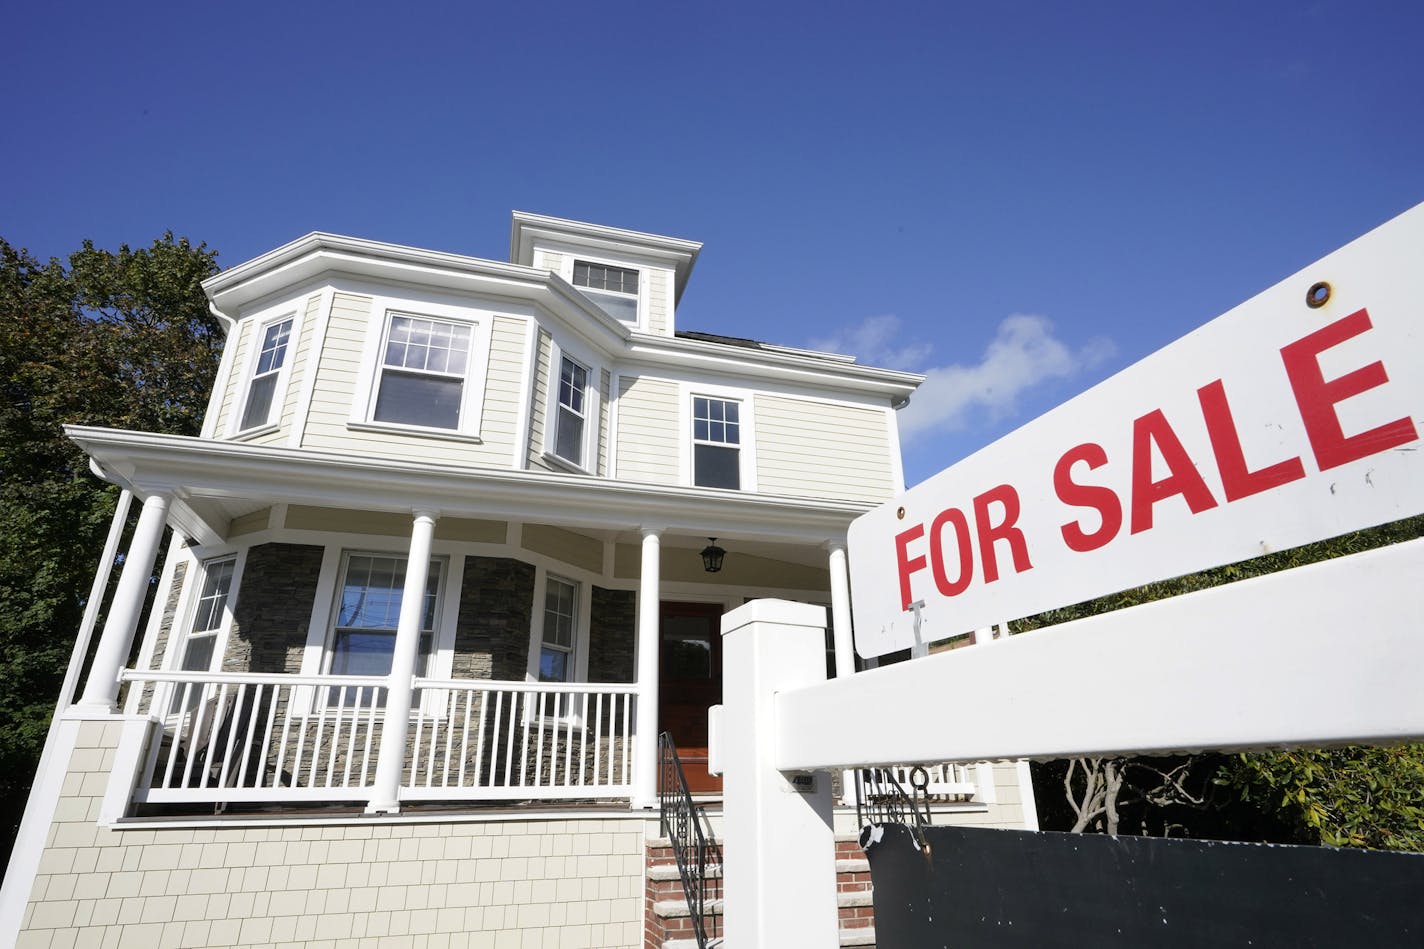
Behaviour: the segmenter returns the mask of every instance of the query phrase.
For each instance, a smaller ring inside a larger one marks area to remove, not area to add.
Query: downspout
[[[231,364],[234,355],[230,337],[238,321],[222,312],[210,298],[208,305],[209,312],[219,321],[223,328],[225,339],[222,355],[205,413],[201,433],[202,437],[209,438],[214,437],[218,413],[221,404],[220,389],[225,388],[226,382],[230,374]]]

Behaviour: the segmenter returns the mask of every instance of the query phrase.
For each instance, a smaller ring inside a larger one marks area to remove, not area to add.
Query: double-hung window
[[[287,360],[288,349],[294,320],[289,317],[267,325],[262,332],[261,346],[248,391],[239,429],[244,431],[269,424],[272,420],[276,392],[279,378]]]
[[[554,453],[559,457],[578,466],[585,466],[585,434],[587,427],[587,409],[588,369],[564,355],[561,359],[559,387],[555,421]]]
[[[447,429],[459,429],[471,346],[472,330],[469,324],[403,314],[393,313],[389,318],[378,371],[377,389],[372,417],[375,421]]]
[[[573,284],[578,287],[603,310],[620,321],[637,325],[638,319],[639,274],[637,270],[576,260],[573,269]]]
[[[740,466],[741,437],[740,402],[733,400],[693,396],[693,456],[694,484],[698,486],[737,489],[741,487]]]
[[[371,553],[351,553],[346,555],[329,652],[329,672],[334,675],[378,677],[390,674],[405,582],[407,561],[404,557]],[[428,568],[421,614],[421,629],[415,675],[426,676],[432,650],[443,561],[433,558]],[[335,705],[339,700],[339,690],[333,689],[330,700]],[[356,703],[357,696],[348,693],[347,703]]]
[[[211,670],[216,645],[227,613],[235,567],[235,557],[206,562],[203,569],[203,584],[200,590],[178,669],[190,672],[207,672]],[[198,705],[204,692],[200,685],[188,688],[184,699],[184,689],[180,684],[174,698],[173,711],[190,711]]]
[[[539,663],[539,680],[545,682],[569,682],[574,670],[574,649],[578,607],[578,584],[549,574],[546,579],[542,639]]]

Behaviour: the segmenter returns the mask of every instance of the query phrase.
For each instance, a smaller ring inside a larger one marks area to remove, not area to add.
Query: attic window
[[[640,273],[636,270],[575,260],[572,284],[585,290],[586,294],[607,313],[623,322],[636,323]]]

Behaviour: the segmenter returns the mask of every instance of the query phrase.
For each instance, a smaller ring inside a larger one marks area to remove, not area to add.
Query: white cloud
[[[932,345],[924,342],[913,342],[905,344],[896,338],[901,336],[901,320],[896,316],[887,314],[869,317],[858,326],[842,329],[827,338],[811,341],[810,348],[815,350],[853,355],[862,364],[896,368],[907,368],[922,365],[932,351]]]
[[[901,438],[908,443],[930,432],[966,429],[977,419],[998,420],[1014,413],[1020,397],[1041,383],[1069,378],[1110,358],[1116,348],[1109,339],[1094,339],[1075,350],[1055,335],[1051,321],[1040,315],[1016,314],[1003,319],[981,358],[976,363],[925,367],[932,347],[920,342],[905,343],[900,337],[900,321],[894,316],[875,316],[812,347],[852,353],[868,364],[919,370],[927,376],[907,407],[898,413]]]

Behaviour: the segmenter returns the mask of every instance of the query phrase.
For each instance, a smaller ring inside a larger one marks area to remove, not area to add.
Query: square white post
[[[829,772],[781,773],[775,769],[774,719],[776,692],[825,681],[825,608],[776,600],[756,600],[728,613],[722,618],[724,690],[720,743],[724,774],[724,879],[726,943],[731,946],[784,946],[835,947],[838,933],[830,776]]]

